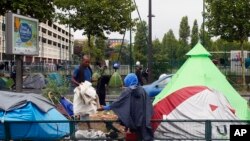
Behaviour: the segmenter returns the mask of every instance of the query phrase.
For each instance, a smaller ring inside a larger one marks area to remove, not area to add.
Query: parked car
[[[174,74],[165,75],[167,74],[163,75],[161,76],[163,77],[159,77],[159,79],[151,83],[152,84],[144,85],[143,87],[146,92],[150,97],[154,97],[159,94],[162,90],[170,81],[173,75]]]

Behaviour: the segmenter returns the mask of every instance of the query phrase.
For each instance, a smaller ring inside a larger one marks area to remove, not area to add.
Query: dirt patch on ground
[[[99,130],[105,133],[109,133],[109,132],[113,131],[117,132],[119,137],[124,137],[125,133],[125,127],[120,124],[121,123],[117,121],[118,117],[111,111],[100,111],[102,112],[98,112],[95,114],[90,115],[90,122],[89,122],[91,129],[98,130]],[[77,123],[79,131],[80,130],[88,130],[88,124],[85,122],[79,122],[80,123]],[[95,121],[99,121],[97,122],[93,122]],[[91,121],[92,119],[93,121]]]

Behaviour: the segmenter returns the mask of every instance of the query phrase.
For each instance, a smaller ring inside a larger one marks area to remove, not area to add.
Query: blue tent
[[[55,109],[55,108],[48,100],[41,96],[36,94],[27,94],[15,93],[0,91],[0,121],[1,119],[0,128],[0,140],[6,139],[6,135],[9,133],[9,137],[14,140],[18,139],[41,140],[55,140],[60,139],[65,136],[69,134],[69,123],[65,117]],[[4,127],[4,123],[9,123],[9,132],[5,132],[6,128]],[[47,123],[42,121],[49,121]],[[32,121],[36,121],[33,124]],[[19,122],[24,121],[26,122]]]
[[[62,77],[59,73],[53,72],[54,73],[49,73],[48,76],[48,78],[54,81],[56,81],[54,82],[58,85],[56,86],[61,86],[62,84],[62,80],[63,82]]]

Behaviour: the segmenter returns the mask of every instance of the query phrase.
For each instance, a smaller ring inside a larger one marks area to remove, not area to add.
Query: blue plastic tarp
[[[45,113],[38,109],[35,105],[30,102],[28,102],[25,106],[6,112],[0,109],[0,120],[2,121],[0,124],[0,140],[6,139],[5,138],[5,132],[3,124],[4,122],[11,121],[9,131],[10,129],[10,138],[16,140],[16,139],[47,140],[56,140],[61,138],[67,135],[69,135],[69,123],[68,123],[66,118],[54,108],[50,109],[49,111]],[[15,123],[12,121],[53,121],[49,123],[41,122],[43,123],[31,123],[27,122],[23,123]],[[64,122],[59,122],[61,121],[66,121]]]
[[[74,115],[73,110],[73,103],[69,101],[69,100],[64,97],[61,97],[60,100],[60,102],[66,111],[69,116],[73,116]]]
[[[49,73],[48,76],[48,78],[55,81],[57,85],[57,86],[61,86],[62,84],[62,76],[58,73]]]

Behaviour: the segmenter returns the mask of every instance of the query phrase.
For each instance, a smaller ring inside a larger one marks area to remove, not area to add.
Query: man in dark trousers
[[[105,71],[107,68],[107,66],[105,65],[100,68],[102,68],[100,72],[100,76],[101,75],[97,82],[96,92],[97,92],[99,99],[100,105],[106,105],[105,98],[106,100],[106,88],[109,82],[111,76],[110,75],[106,75],[105,72]]]
[[[142,85],[144,84],[142,78],[142,68],[138,60],[136,63],[136,67],[135,70],[136,68],[135,72],[136,76],[137,76],[139,85],[143,86]]]
[[[105,98],[106,100],[106,88],[109,82],[111,76],[107,75],[102,75],[98,80],[97,86],[97,90],[96,90],[99,97],[100,106],[101,105],[106,105]]]

